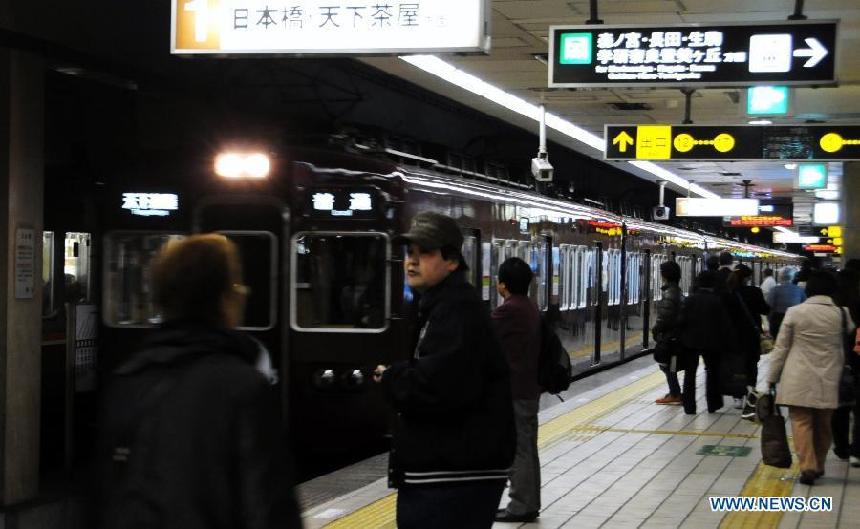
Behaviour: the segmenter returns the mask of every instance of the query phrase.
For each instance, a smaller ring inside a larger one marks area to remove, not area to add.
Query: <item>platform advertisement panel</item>
[[[268,0],[172,0],[171,25],[171,53],[178,54],[326,54],[350,55],[452,52],[474,52],[485,53],[489,51],[489,0],[412,0],[383,2],[364,0],[351,1],[333,0],[293,0],[283,3],[274,3]]]

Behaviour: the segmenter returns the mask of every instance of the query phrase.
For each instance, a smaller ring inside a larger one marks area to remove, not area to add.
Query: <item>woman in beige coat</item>
[[[837,291],[836,278],[826,272],[812,272],[805,287],[808,300],[787,310],[771,355],[770,385],[778,383],[777,404],[788,405],[795,447],[800,461],[801,483],[812,485],[817,478],[823,475],[825,459],[832,441],[831,418],[833,412],[838,406],[838,389],[845,358],[843,344],[843,313],[849,329],[853,329],[853,323],[847,311],[834,304],[832,297]]]

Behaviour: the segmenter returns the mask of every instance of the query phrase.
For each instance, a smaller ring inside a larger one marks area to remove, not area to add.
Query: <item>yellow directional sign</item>
[[[672,127],[663,125],[642,125],[636,127],[636,159],[643,159],[666,160],[671,159],[671,149]]]
[[[823,150],[829,153],[835,153],[841,150],[845,146],[853,146],[860,145],[860,139],[845,139],[840,134],[834,133],[829,133],[820,138],[820,145]]]
[[[627,151],[627,147],[633,145],[636,141],[625,131],[623,131],[612,139],[613,145],[619,145],[619,151],[623,153]]]
[[[695,139],[692,135],[684,133],[676,136],[673,142],[676,150],[683,153],[690,152],[696,145],[713,145],[716,150],[722,153],[728,153],[734,148],[736,141],[732,135],[725,133],[721,133],[711,140]]]
[[[840,226],[829,226],[827,229],[827,236],[832,237],[842,237],[842,227]]]

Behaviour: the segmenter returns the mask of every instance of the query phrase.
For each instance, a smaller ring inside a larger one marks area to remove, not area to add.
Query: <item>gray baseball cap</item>
[[[408,232],[395,236],[392,241],[396,244],[409,244],[414,243],[424,250],[433,250],[447,246],[452,247],[460,251],[463,243],[463,236],[459,225],[453,218],[434,212],[420,212],[413,218]]]

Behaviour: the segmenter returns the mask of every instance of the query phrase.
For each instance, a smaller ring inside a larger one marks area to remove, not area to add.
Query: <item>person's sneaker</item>
[[[741,414],[741,418],[752,422],[756,422],[757,416],[756,410],[755,406],[754,406],[747,403],[743,406]]]
[[[734,408],[737,409],[741,409],[743,408],[744,400],[741,398],[735,397],[734,400]]]
[[[664,397],[656,399],[655,402],[656,404],[665,405],[679,405],[682,403],[682,399],[680,395],[674,396],[670,394],[666,394]]]
[[[856,456],[851,456],[850,458],[850,462],[851,466],[856,468],[860,468],[860,457]]]
[[[495,521],[500,522],[508,522],[525,523],[532,522],[539,517],[539,513],[537,512],[521,514],[520,515],[511,513],[504,509],[500,509],[496,512]]]

